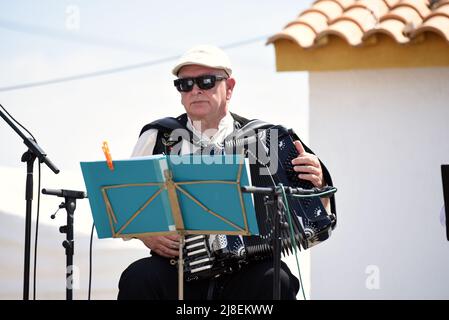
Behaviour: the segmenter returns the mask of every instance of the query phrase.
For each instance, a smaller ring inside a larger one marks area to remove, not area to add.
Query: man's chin
[[[188,112],[189,116],[197,118],[202,118],[206,116],[211,112],[210,108],[206,107],[201,107],[197,106],[196,108],[195,106],[190,108],[189,108]]]

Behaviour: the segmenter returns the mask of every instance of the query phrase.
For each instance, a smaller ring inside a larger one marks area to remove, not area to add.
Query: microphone
[[[88,197],[86,193],[82,191],[69,190],[61,189],[48,189],[44,188],[43,190],[42,188],[42,193],[48,195],[52,195],[60,197],[68,198],[81,199],[86,198]]]

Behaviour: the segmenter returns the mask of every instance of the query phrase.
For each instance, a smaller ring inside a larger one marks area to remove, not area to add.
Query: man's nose
[[[198,94],[199,92],[200,94],[203,93],[203,89],[199,88],[199,87],[195,82],[193,86],[192,93]]]

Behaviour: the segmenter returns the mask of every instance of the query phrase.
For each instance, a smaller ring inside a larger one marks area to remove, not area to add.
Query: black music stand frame
[[[0,115],[13,130],[22,138],[24,143],[28,149],[21,157],[21,162],[26,162],[27,166],[26,184],[25,196],[26,204],[25,227],[24,257],[23,288],[23,300],[29,300],[30,263],[31,237],[32,206],[33,196],[33,179],[34,161],[38,158],[40,163],[45,163],[55,174],[59,173],[59,169],[52,163],[45,152],[40,147],[34,139],[25,136],[21,130],[0,110]]]
[[[280,218],[282,214],[284,207],[281,191],[277,188],[263,187],[246,187],[241,187],[242,192],[247,193],[252,193],[265,194],[267,198],[265,200],[265,205],[272,208],[276,206],[275,210],[271,210],[274,217],[274,227],[273,250],[273,266],[274,270],[273,279],[273,300],[280,300],[281,291],[280,282],[280,274],[281,252],[280,222]]]

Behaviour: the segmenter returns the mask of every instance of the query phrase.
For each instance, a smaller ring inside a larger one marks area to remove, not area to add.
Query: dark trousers
[[[259,262],[250,263],[237,272],[230,275],[223,275],[213,280],[184,281],[184,300],[191,300],[273,300],[273,261],[269,259]],[[176,300],[178,296],[178,276],[177,266],[171,264],[169,259],[154,254],[152,257],[144,258],[133,263],[122,273],[119,284],[118,300],[142,299],[157,300]],[[299,287],[299,281],[291,272],[285,263],[281,262],[280,279],[282,300],[295,300]]]

